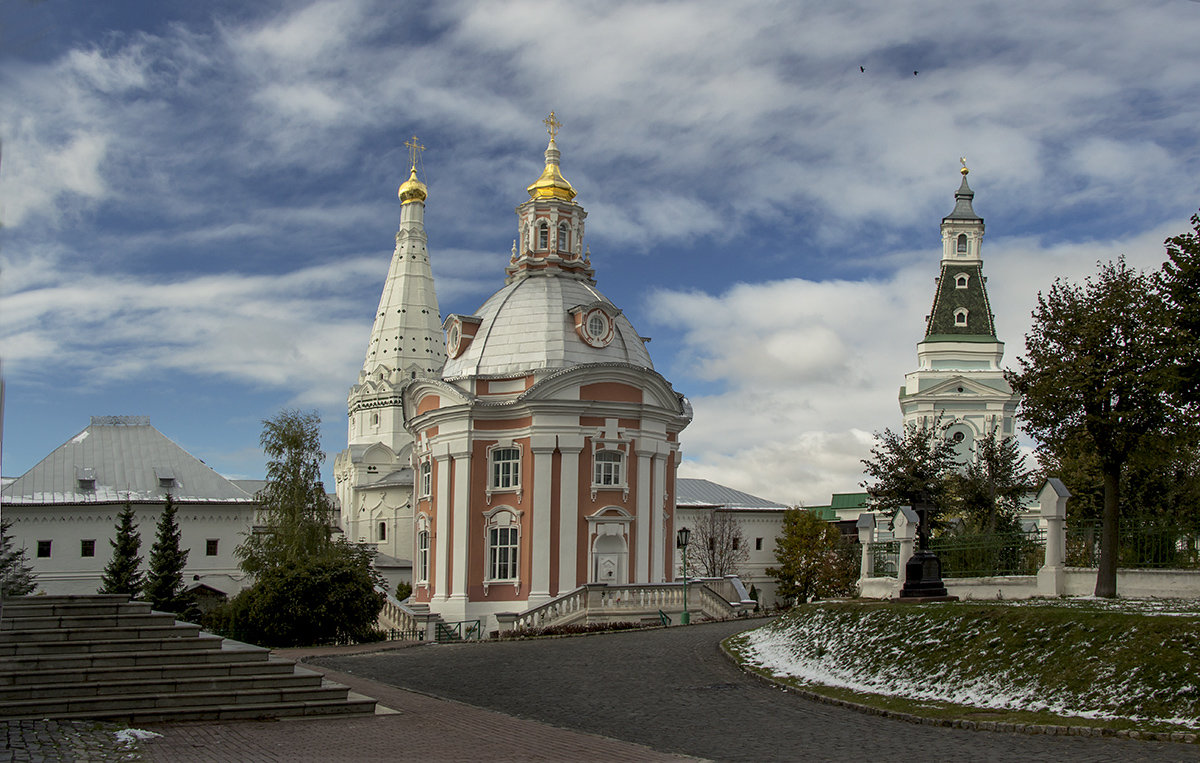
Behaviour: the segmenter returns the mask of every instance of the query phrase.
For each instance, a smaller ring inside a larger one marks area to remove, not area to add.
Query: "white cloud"
[[[696,417],[681,439],[685,458],[680,474],[707,478],[777,500],[815,505],[827,503],[832,492],[855,492],[862,480],[861,459],[866,458],[873,443],[871,433],[901,426],[897,395],[906,373],[916,369],[916,344],[924,334],[924,319],[932,300],[941,251],[931,249],[918,258],[911,253],[898,254],[895,259],[907,262],[886,280],[867,282],[787,280],[734,286],[722,294],[662,291],[652,296],[652,320],[681,332],[684,348],[676,358],[684,373],[672,380],[685,395],[688,377],[717,382],[717,391],[690,397]],[[1002,238],[985,249],[985,271],[999,338],[1007,343],[1005,366],[1016,366],[1038,291],[1046,291],[1057,276],[1076,281],[1095,273],[1095,262],[1125,255],[1133,267],[1155,269],[1163,260],[1162,240],[1174,230],[1170,225],[1117,240],[1049,245],[1029,238]]]

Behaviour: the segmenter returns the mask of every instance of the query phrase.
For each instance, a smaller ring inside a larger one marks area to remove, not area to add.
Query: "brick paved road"
[[[726,761],[891,759],[926,757],[935,760],[1010,761],[1081,761],[1200,760],[1200,748],[1194,745],[1076,737],[1057,737],[947,729],[901,722],[814,702],[770,687],[740,672],[719,652],[719,640],[746,627],[745,623],[732,622],[650,631],[531,641],[429,646],[385,653],[315,658],[312,662],[343,672],[528,719],[645,745],[656,750]]]

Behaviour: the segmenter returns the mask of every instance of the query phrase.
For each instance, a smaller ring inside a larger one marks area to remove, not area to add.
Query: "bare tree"
[[[749,554],[740,524],[730,510],[712,509],[691,527],[692,532],[687,551],[687,566],[689,574],[707,577],[721,577],[738,573],[740,564],[748,560]]]

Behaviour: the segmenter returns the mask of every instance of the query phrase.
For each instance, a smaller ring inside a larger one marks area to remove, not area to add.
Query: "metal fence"
[[[1140,521],[1136,519],[1123,519],[1119,525],[1118,540],[1118,568],[1183,569],[1200,569],[1200,525],[1183,526],[1162,524],[1154,521]],[[1100,555],[1101,524],[1097,522],[1077,522],[1066,529],[1066,565],[1076,567],[1098,567]]]
[[[870,544],[872,560],[872,576],[877,577],[898,577],[898,562],[900,545],[899,541],[885,541]]]
[[[933,538],[929,545],[941,561],[943,577],[954,578],[1035,575],[1044,562],[1045,532],[1040,530],[970,535],[949,534]]]
[[[481,621],[477,619],[464,621],[444,623],[437,623],[435,637],[437,642],[450,642],[470,640],[481,640],[483,637]]]

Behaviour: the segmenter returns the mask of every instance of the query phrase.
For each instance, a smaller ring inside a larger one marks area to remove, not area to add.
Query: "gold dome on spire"
[[[402,205],[417,201],[424,202],[427,198],[427,187],[417,177],[416,167],[420,153],[425,147],[420,144],[415,134],[411,139],[404,144],[410,151],[411,170],[409,179],[401,185],[398,191],[398,195]]]
[[[552,111],[544,122],[547,126],[551,138],[545,153],[546,165],[540,177],[526,189],[531,199],[552,198],[570,201],[577,195],[573,187],[562,175],[559,169],[559,162],[560,154],[556,144],[555,139],[560,124]]]
[[[406,204],[419,201],[424,202],[427,198],[427,186],[417,178],[415,165],[411,170],[409,179],[399,187],[398,194],[400,200],[402,204]]]

